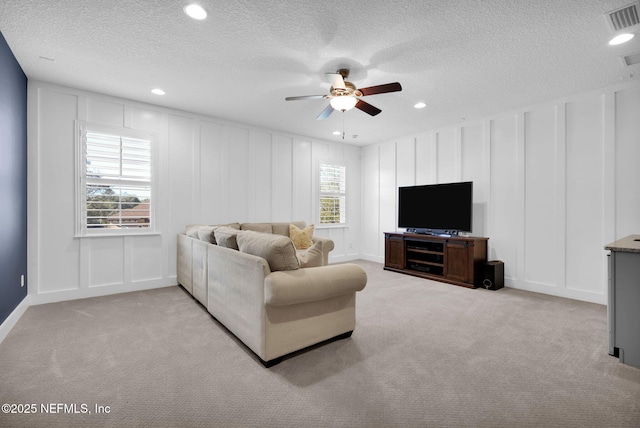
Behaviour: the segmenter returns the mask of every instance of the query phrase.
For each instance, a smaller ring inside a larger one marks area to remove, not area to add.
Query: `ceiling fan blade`
[[[329,117],[333,111],[334,110],[332,106],[330,104],[317,116],[316,120],[323,120]]]
[[[346,89],[343,77],[341,74],[333,73],[326,73],[326,75],[333,88],[335,88]]]
[[[400,83],[396,82],[364,88],[359,88],[359,90],[363,96],[392,92],[401,91],[402,89]]]
[[[355,106],[355,108],[357,108],[372,116],[378,115],[381,111],[381,110],[374,106],[359,99]]]
[[[286,97],[285,99],[286,101],[297,100],[316,99],[320,99],[328,97],[325,95],[310,95],[308,96],[298,96]]]

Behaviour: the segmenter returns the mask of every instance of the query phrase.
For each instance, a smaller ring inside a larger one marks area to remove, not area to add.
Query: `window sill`
[[[314,229],[345,229],[349,228],[349,224],[317,224]]]
[[[120,232],[118,233],[107,233],[78,235],[78,234],[74,235],[74,238],[97,238],[120,237],[131,237],[152,236],[159,236],[163,234],[160,232],[150,232],[130,233],[132,232],[126,233]]]

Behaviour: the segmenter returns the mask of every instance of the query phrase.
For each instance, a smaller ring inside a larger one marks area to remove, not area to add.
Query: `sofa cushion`
[[[185,229],[185,234],[190,237],[197,239],[201,239],[198,234],[198,230],[202,228],[207,228],[224,226],[220,224],[215,225],[195,224],[188,224]],[[239,230],[240,228],[240,223],[230,223],[223,225]],[[212,235],[212,239],[214,239],[213,237]]]
[[[299,263],[293,243],[289,238],[280,235],[267,233],[262,233],[248,230],[239,232],[237,236],[238,249],[242,252],[254,255],[265,259],[268,263],[271,271],[295,270],[299,268]]]
[[[297,226],[298,228],[302,229],[306,227],[306,223],[303,221],[295,221],[291,222],[281,222],[271,223],[273,232],[272,233],[281,235],[289,237],[289,233],[290,225],[293,224]]]
[[[215,244],[216,242],[215,237],[213,232],[218,227],[216,226],[201,226],[197,229],[197,233],[198,239],[207,242]]]
[[[315,267],[324,266],[323,241],[317,240],[312,246],[305,250],[298,250],[297,253],[298,260],[301,268]]]
[[[214,235],[216,243],[220,246],[228,248],[237,249],[239,248],[237,242],[237,236],[240,232],[239,229],[227,226],[221,226],[214,229]]]
[[[244,223],[240,226],[241,230],[247,230],[264,233],[273,233],[272,226],[270,223]]]
[[[185,229],[185,234],[190,237],[193,238],[198,239],[198,234],[197,232],[199,228],[203,226],[202,224],[188,224]]]
[[[293,242],[297,250],[304,250],[310,247],[313,243],[312,239],[314,230],[314,225],[307,226],[303,229],[298,228],[295,224],[290,224],[289,231],[289,237]]]

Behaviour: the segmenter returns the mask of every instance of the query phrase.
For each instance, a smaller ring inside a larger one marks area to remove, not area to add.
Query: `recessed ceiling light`
[[[190,17],[197,20],[202,20],[206,18],[207,17],[207,13],[204,8],[197,4],[190,4],[184,7],[184,12]]]
[[[419,102],[414,105],[414,108],[419,109],[426,107],[426,103],[422,102]]]
[[[340,131],[335,131],[334,130],[333,135],[342,135],[342,132]]]
[[[616,36],[609,41],[609,45],[618,45],[626,42],[634,38],[634,34],[628,33],[624,33]]]
[[[156,89],[152,89],[151,92],[157,95],[164,95],[166,94],[165,91],[159,88],[154,88]]]

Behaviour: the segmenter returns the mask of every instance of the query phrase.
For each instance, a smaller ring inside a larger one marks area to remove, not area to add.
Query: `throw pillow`
[[[245,253],[254,255],[265,259],[268,263],[271,271],[296,270],[300,267],[293,242],[287,237],[275,234],[270,234],[251,231],[241,231],[237,236],[237,242],[240,251]]]
[[[240,231],[234,228],[226,226],[222,226],[217,228],[213,230],[215,240],[219,246],[225,247],[227,248],[238,249],[237,236]]]
[[[304,250],[310,247],[313,243],[312,238],[314,230],[314,225],[307,226],[303,229],[299,228],[293,224],[290,224],[289,236],[293,242],[297,250]]]
[[[218,227],[214,226],[202,226],[197,229],[197,235],[200,240],[208,242],[213,244],[217,244],[216,243],[215,237],[213,231]]]
[[[323,242],[319,240],[306,250],[301,250],[297,251],[297,255],[300,266],[300,268],[304,268],[315,267],[323,266]]]
[[[198,234],[197,232],[199,228],[203,226],[202,224],[189,224],[186,226],[185,233],[186,235],[193,238],[198,238]]]

